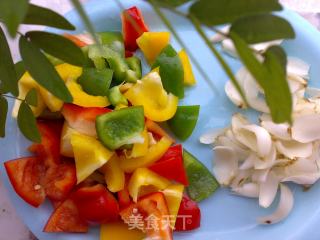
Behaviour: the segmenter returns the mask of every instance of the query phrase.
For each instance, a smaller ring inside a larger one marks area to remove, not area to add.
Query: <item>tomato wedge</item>
[[[27,158],[22,158],[14,160],[9,161],[4,163],[5,167],[7,173],[11,183],[17,194],[25,201],[31,205],[35,207],[39,206],[44,202],[45,198],[45,192],[42,186],[41,182],[44,172],[40,159],[36,157],[25,157]]]
[[[98,116],[113,111],[107,108],[97,107],[82,107],[72,104],[64,104],[62,111],[62,114],[70,127],[80,132],[81,133],[91,136],[96,136],[95,121]]]
[[[122,28],[124,40],[125,48],[128,51],[134,51],[138,49],[138,45],[137,45],[136,41],[144,32],[148,32],[149,31],[147,26],[144,21],[144,19],[141,12],[138,8],[134,6],[126,10],[121,14],[122,24]]]
[[[183,157],[182,153],[183,149],[181,144],[170,147],[160,160],[159,160],[149,167],[149,169],[166,178],[170,180],[173,180],[187,186],[189,185],[188,180],[184,166],[183,161]]]
[[[200,227],[201,216],[201,212],[199,207],[197,203],[189,198],[185,193],[184,195],[181,202],[181,204],[178,213],[178,215],[175,226],[175,230],[178,231],[187,231],[196,229]]]
[[[76,175],[76,169],[74,164],[64,163],[59,165],[49,168],[46,172],[45,180],[44,181],[45,191],[48,197],[52,200],[58,201],[65,200],[70,192],[76,184],[77,180]]]
[[[114,196],[101,184],[97,184],[97,185],[89,187],[84,187],[79,189],[74,193],[73,198],[79,210],[80,215],[82,219],[86,220],[88,222],[100,223],[104,223],[118,220],[119,206]]]
[[[128,207],[122,210],[120,213],[121,218],[131,227],[135,226],[147,233],[147,237],[152,239],[171,240],[173,239],[172,232],[170,225],[170,218],[168,209],[164,195],[162,192],[157,192],[145,196],[138,200],[138,202],[132,204]]]
[[[49,219],[45,227],[44,228],[44,232],[52,233],[53,232],[59,232],[80,233],[84,233],[88,231],[88,224],[80,218],[79,213],[77,207],[72,199],[67,199],[57,207]]]
[[[62,122],[58,121],[37,121],[37,126],[40,132],[41,136],[42,139],[40,144],[34,144],[29,147],[29,151],[33,152],[35,154],[41,159],[43,160],[45,165],[47,168],[58,164],[61,162],[60,155],[60,140],[62,128]]]

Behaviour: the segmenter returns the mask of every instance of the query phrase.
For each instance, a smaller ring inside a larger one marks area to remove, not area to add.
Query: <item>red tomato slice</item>
[[[79,210],[80,216],[85,220],[89,222],[104,223],[112,221],[116,221],[118,218],[119,210],[119,206],[117,201],[113,195],[101,184],[96,185],[91,187],[84,187],[79,189],[74,193],[73,198]]]
[[[68,39],[74,43],[79,47],[84,47],[88,45],[88,44],[84,42],[75,36],[67,33],[62,34],[64,35],[64,37]]]
[[[184,166],[183,159],[183,155],[182,153],[183,149],[181,144],[178,145],[170,147],[166,153],[164,154],[162,158],[149,167],[149,169],[164,177],[165,177],[170,180],[173,180],[182,184],[186,186],[188,186],[188,180]]]
[[[42,139],[40,144],[34,144],[29,147],[29,151],[30,151],[37,155],[39,158],[44,160],[45,165],[47,168],[53,166],[55,166],[61,162],[60,155],[60,140],[62,128],[62,122],[58,121],[37,121],[37,126],[40,132],[41,136]]]
[[[141,12],[138,8],[134,6],[126,10],[121,14],[123,35],[124,39],[125,49],[129,51],[134,51],[138,49],[138,47],[136,41],[144,32],[148,32],[149,31],[147,26],[144,21],[144,19]]]
[[[175,230],[178,231],[187,231],[196,229],[200,227],[201,217],[201,213],[200,209],[195,201],[191,200],[187,195],[184,195],[182,199],[180,207],[178,212],[178,216],[175,225]]]
[[[76,169],[74,164],[63,163],[54,167],[52,167],[47,170],[44,182],[45,187],[45,191],[48,197],[52,200],[58,201],[65,200],[70,192],[76,184],[77,182],[76,173]]]
[[[133,203],[128,207],[122,210],[120,213],[121,218],[131,227],[135,226],[141,230],[145,231],[148,237],[156,239],[167,240],[173,240],[171,225],[170,227],[170,217],[169,212],[165,198],[163,193],[157,192],[145,196],[139,199],[137,203]]]
[[[88,231],[88,224],[80,218],[78,209],[73,200],[69,199],[68,199],[61,203],[58,207],[53,213],[49,219],[44,229],[44,232],[61,232],[80,233],[84,233]]]
[[[98,116],[113,111],[107,108],[91,107],[86,108],[78,106],[71,104],[64,104],[62,111],[62,113],[69,126],[74,129],[85,134],[91,135],[95,135],[96,134],[95,125],[95,121]]]
[[[10,180],[10,181],[16,192],[21,198],[31,205],[35,207],[39,206],[44,202],[45,198],[45,192],[43,186],[42,188],[41,180],[44,174],[44,169],[40,161],[37,157],[25,157],[27,158],[22,158],[14,160],[9,161],[4,163],[6,171]]]

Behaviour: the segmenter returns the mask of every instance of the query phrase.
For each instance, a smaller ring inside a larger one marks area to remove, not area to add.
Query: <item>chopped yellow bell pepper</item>
[[[19,82],[30,90],[32,88],[33,88],[37,89],[42,97],[43,100],[47,107],[53,112],[60,111],[63,105],[63,102],[48,91],[39,84],[32,78],[28,72],[26,72],[22,77]],[[82,75],[82,68],[65,63],[62,64],[58,65],[55,68],[56,70],[60,76],[65,82],[69,80],[75,80]]]
[[[125,175],[124,171],[120,168],[119,159],[119,158],[115,153],[112,158],[104,165],[100,168],[100,172],[104,173],[105,179],[106,185],[107,183],[107,188],[112,192],[116,192],[120,191],[124,189],[125,183]]]
[[[118,104],[115,108],[115,110],[119,110],[125,108],[129,107],[128,106],[123,104]]]
[[[36,117],[40,116],[43,111],[46,107],[44,102],[39,92],[37,91],[37,107],[31,106],[32,111],[35,116]],[[27,94],[32,88],[29,87],[19,82],[18,87],[19,85],[19,94],[18,98],[21,99],[25,99],[25,98]],[[14,106],[12,112],[12,116],[15,118],[17,118],[18,113],[21,103],[21,101],[19,100],[15,100]]]
[[[171,183],[169,180],[161,176],[146,168],[137,168],[131,177],[128,184],[128,191],[134,202],[137,202],[138,198],[143,195],[149,193],[142,189],[146,187],[152,192],[156,191],[163,190],[168,187]]]
[[[155,72],[151,72],[142,79],[142,81],[137,82],[134,86],[129,89],[124,95],[134,106],[138,106],[142,105],[144,108],[145,116],[150,119],[154,121],[159,122],[165,121],[171,119],[175,114],[177,110],[178,102],[178,98],[172,94],[169,94],[164,90],[159,73]]]
[[[84,180],[93,173],[93,172],[101,167],[110,160],[114,153],[105,148],[97,139],[82,134],[76,133],[71,136],[71,144],[73,148],[76,166],[77,180],[78,184]]]
[[[169,44],[170,40],[170,33],[168,32],[144,32],[137,40],[137,44],[143,53],[149,64],[151,64],[155,61],[156,57],[160,54],[163,49],[164,48]]]
[[[145,239],[146,235],[141,231],[137,229],[129,229],[128,225],[121,221],[117,222],[112,222],[104,224],[101,225],[100,232],[100,240],[140,240]]]
[[[142,136],[144,140],[144,142],[142,143],[135,143],[133,146],[132,151],[130,156],[133,158],[141,157],[145,156],[148,152],[149,142],[149,138],[148,133],[146,127],[142,133]]]
[[[184,84],[190,86],[196,84],[196,80],[193,72],[191,63],[187,54],[185,50],[183,48],[178,54],[179,57],[183,66],[184,72]]]
[[[164,130],[156,123],[152,121],[149,119],[147,119],[145,123],[147,130],[150,132],[157,134],[157,135],[162,137],[165,136],[169,139],[174,143],[175,143],[175,139],[173,138]]]
[[[135,169],[143,167],[146,167],[157,161],[164,155],[171,145],[172,141],[166,137],[162,137],[159,142],[158,142],[154,145],[153,145],[148,149],[148,153],[145,156],[136,158],[127,158],[123,156],[120,157],[120,166],[124,171],[129,173],[134,171]]]
[[[73,148],[71,144],[71,136],[76,133],[78,133],[77,131],[70,127],[66,121],[65,121],[64,125],[63,125],[60,142],[60,151],[61,155],[68,157],[73,158],[74,156]]]
[[[82,89],[81,85],[77,83],[74,81],[68,81],[66,85],[70,92],[73,98],[73,103],[76,105],[84,107],[105,107],[110,105],[110,104],[107,97],[97,96],[93,96],[88,94]]]
[[[164,193],[166,200],[169,212],[171,217],[170,222],[171,227],[174,228],[176,219],[177,217],[180,206],[182,199],[184,190],[184,186],[181,184],[172,184],[162,191]]]

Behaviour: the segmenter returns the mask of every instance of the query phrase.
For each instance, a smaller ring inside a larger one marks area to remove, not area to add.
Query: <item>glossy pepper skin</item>
[[[133,158],[127,158],[123,156],[120,159],[120,166],[125,172],[130,173],[137,169],[138,168],[147,167],[151,165],[155,162],[159,160],[166,152],[168,150],[172,143],[172,141],[166,137],[162,137],[159,142],[156,143],[156,144],[149,147],[148,152],[145,156],[141,157]]]
[[[192,200],[185,194],[184,193],[178,213],[178,216],[188,216],[187,218],[179,217],[177,219],[175,225],[175,230],[178,231],[188,231],[196,229],[200,227],[201,219],[201,213],[200,208],[199,208],[197,203]]]
[[[178,98],[172,94],[165,91],[158,72],[152,72],[143,77],[142,82],[138,82],[127,91],[123,95],[135,106],[143,106],[144,110],[145,116],[153,121],[158,122],[162,122],[172,118],[176,112],[178,104]]]
[[[148,32],[149,31],[147,26],[144,21],[144,19],[141,12],[138,8],[134,6],[122,12],[121,16],[122,22],[122,30],[124,39],[125,49],[131,51],[135,51],[138,47],[136,41],[144,32]]]
[[[199,115],[200,107],[199,105],[195,105],[191,106],[178,106],[176,113],[174,117],[168,121],[168,125],[171,130],[180,140],[184,141],[190,137],[194,130],[196,126],[198,119]]]
[[[139,224],[146,233],[147,237],[150,237],[151,239],[172,240],[173,238],[172,234],[172,230],[170,226],[170,219],[166,218],[169,214],[169,211],[166,202],[164,194],[160,192],[157,192],[150,194],[143,197],[136,203],[131,204],[130,206],[120,211],[120,215],[126,224],[130,222],[130,217],[133,214],[140,214],[144,217],[141,222],[137,222],[136,224]],[[154,228],[148,227],[148,219],[152,218],[156,221],[158,228]]]
[[[184,186],[188,186],[189,184],[188,180],[184,166],[183,159],[183,152],[182,145],[178,145],[170,147],[167,151],[161,158],[161,159],[156,162],[150,166],[148,168],[154,172],[170,180],[173,180],[184,185]]]
[[[78,208],[80,217],[88,222],[103,223],[115,221],[118,219],[119,210],[119,206],[114,196],[101,184],[99,184],[89,187],[83,187],[77,190],[73,195],[73,199]]]
[[[183,66],[184,72],[184,84],[187,86],[192,86],[196,84],[196,80],[193,72],[191,63],[189,58],[185,50],[183,48],[178,54],[179,57]]]
[[[164,88],[167,92],[171,93],[181,99],[184,97],[184,71],[182,63],[177,53],[171,45],[167,45],[161,52],[157,57],[155,61],[152,66],[152,69],[159,67],[160,74],[161,78]]]
[[[199,202],[207,198],[215,192],[219,188],[219,184],[215,178],[211,173],[201,162],[188,152],[189,151],[184,150],[183,153],[184,164],[187,174],[189,182],[187,189],[188,194],[193,201]]]
[[[168,32],[145,32],[137,39],[137,43],[139,47],[143,53],[149,64],[153,64],[157,57],[165,47],[169,44],[170,40],[170,33]]]
[[[146,168],[138,168],[132,175],[128,184],[128,188],[130,195],[133,199],[134,202],[137,202],[138,198],[144,194],[147,194],[149,189],[152,189],[152,192],[162,190],[166,188],[170,185],[170,181],[167,179],[151,171]]]
[[[97,133],[98,137],[103,144],[110,150],[114,150],[124,145],[129,144],[132,139],[137,136],[143,131],[144,127],[144,109],[140,106],[135,107],[131,107],[120,109],[104,115],[100,115],[96,120],[96,125]]]

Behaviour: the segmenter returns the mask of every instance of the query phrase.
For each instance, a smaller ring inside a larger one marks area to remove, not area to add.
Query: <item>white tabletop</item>
[[[33,235],[22,222],[16,214],[15,210],[7,196],[6,190],[0,180],[0,240],[34,240],[36,239]],[[301,0],[279,0],[288,7],[298,12],[312,23],[316,27],[320,30],[320,0],[309,0],[305,1]],[[62,13],[69,11],[72,7],[69,0],[31,0],[33,3],[44,6]],[[10,43],[14,58],[18,60],[18,54],[16,46],[16,41],[12,40]],[[24,27],[20,30],[23,32],[30,29],[30,27]],[[82,0],[83,3],[90,0]]]

